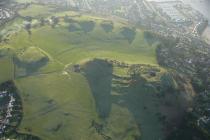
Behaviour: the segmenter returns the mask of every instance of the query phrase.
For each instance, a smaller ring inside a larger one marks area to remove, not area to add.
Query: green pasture
[[[14,66],[13,62],[11,58],[3,57],[2,59],[0,56],[0,83],[1,83],[5,82],[9,80],[13,80],[14,76]]]
[[[24,117],[20,126],[18,130],[19,132],[30,133],[40,137],[45,140],[70,139],[97,139],[98,136],[96,134],[92,134],[89,129],[92,120],[96,120],[97,118],[94,105],[94,101],[92,96],[88,85],[84,77],[78,74],[67,75],[60,73],[52,73],[50,74],[45,74],[38,76],[33,76],[16,80],[16,85],[20,90],[20,94],[23,100]]]
[[[144,86],[150,79],[146,70],[141,72],[142,81],[131,86],[129,80],[124,81],[113,76],[125,77],[129,78],[128,72],[128,68],[111,67],[104,63],[91,65],[87,61],[96,58],[115,60],[132,64],[145,64],[159,67],[156,58],[156,45],[147,43],[144,38],[144,32],[140,29],[135,29],[128,24],[116,21],[111,22],[107,19],[100,18],[88,15],[83,15],[73,12],[55,13],[60,17],[59,22],[53,27],[47,24],[42,26],[31,29],[31,35],[23,29],[10,37],[7,43],[14,51],[15,58],[17,58],[21,61],[15,65],[15,83],[19,91],[23,104],[23,119],[18,129],[18,132],[30,134],[37,136],[45,140],[56,140],[60,139],[65,140],[104,140],[102,134],[115,140],[134,140],[141,137],[144,140],[155,140],[158,138],[163,138],[162,123],[158,120],[157,113],[161,112],[160,105],[160,101],[156,99],[154,88]],[[13,79],[14,70],[12,60],[5,58],[0,58],[0,83],[6,80]],[[37,5],[32,5],[26,9],[19,11],[20,16],[26,16],[37,17],[50,15],[50,7]],[[39,61],[43,57],[50,59],[45,64],[41,65],[35,70],[21,64]],[[72,66],[74,64],[82,64],[85,70],[80,73],[65,71],[68,65]],[[103,125],[102,133],[97,132],[96,128],[91,126],[93,120]],[[150,80],[156,83],[164,70],[161,70],[157,77]],[[71,19],[67,21],[63,18],[67,15],[70,15]],[[75,27],[79,28],[76,30],[71,30]],[[7,45],[1,44],[2,48]]]
[[[147,44],[144,40],[143,33],[141,30],[137,30],[134,40],[130,43],[120,34],[121,26],[115,26],[114,30],[110,33],[106,33],[96,21],[93,31],[87,33],[80,31],[70,32],[66,26],[60,26],[53,28],[49,26],[45,26],[32,30],[32,34],[29,38],[27,32],[23,31],[16,36],[12,37],[10,42],[12,46],[16,48],[20,48],[30,46],[37,46],[51,55],[55,59],[59,60],[62,64],[74,63],[78,63],[84,59],[101,58],[106,58],[115,59],[120,61],[124,61],[130,63],[140,63],[156,65],[157,64],[155,50],[157,46],[151,46]]]

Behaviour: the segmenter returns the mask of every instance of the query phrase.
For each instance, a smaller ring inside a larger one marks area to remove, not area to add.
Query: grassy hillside
[[[134,63],[138,63],[157,64],[155,52],[155,46],[149,46],[144,40],[142,31],[138,31],[134,41],[131,45],[126,39],[125,41],[119,32],[120,27],[116,27],[116,31],[109,34],[105,33],[99,26],[95,27],[94,31],[90,32],[91,33],[86,34],[82,32],[69,32],[67,27],[58,27],[54,29],[48,26],[45,26],[40,28],[32,30],[32,34],[30,40],[27,39],[27,33],[22,31],[19,35],[14,37],[11,42],[11,45],[15,47],[22,47],[27,45],[27,44],[39,46],[42,49],[60,61],[65,64],[72,62],[76,63],[82,61],[83,59],[99,57],[104,58],[110,58]],[[97,35],[100,34],[100,36]]]
[[[157,65],[155,51],[156,46],[150,46],[144,41],[143,32],[140,30],[133,30],[126,25],[116,22],[108,22],[103,19],[86,16],[76,16],[71,23],[61,18],[58,25],[54,27],[50,25],[46,25],[31,29],[31,34],[23,30],[11,37],[8,43],[15,51],[16,57],[19,61],[15,62],[16,66],[15,75],[16,79],[15,82],[20,92],[23,102],[23,108],[24,116],[21,124],[18,130],[19,132],[32,134],[46,140],[55,140],[60,138],[65,139],[93,139],[102,140],[104,136],[96,130],[98,129],[90,125],[94,123],[104,125],[103,132],[107,137],[112,137],[118,139],[134,139],[133,135],[140,137],[140,131],[131,112],[127,109],[117,104],[112,104],[111,94],[112,82],[112,70],[107,73],[100,73],[93,78],[86,78],[80,74],[70,73],[63,71],[67,65],[71,66],[95,58],[106,58],[123,61],[131,63],[143,63]],[[26,67],[29,63],[35,66],[35,62],[39,61],[46,56],[50,59],[45,65],[40,65],[35,71],[30,67]],[[95,66],[89,66],[89,74],[102,69],[106,70],[106,64],[97,70]],[[35,16],[31,8],[24,14],[30,14],[30,16]],[[113,26],[112,29],[105,29],[104,24]],[[79,30],[70,30],[75,24]],[[115,122],[116,118],[118,120],[125,120],[124,123]],[[100,76],[103,82],[96,84]],[[103,76],[108,76],[107,83]],[[107,125],[105,125],[105,120],[103,118],[107,118]],[[129,30],[130,34],[126,34],[126,30]],[[127,132],[128,127],[132,131]],[[102,94],[98,95],[99,91]],[[109,96],[106,95],[109,91]],[[21,11],[22,15],[25,13]],[[132,34],[131,38],[128,36]],[[126,133],[123,137],[121,135]]]
[[[142,79],[132,85],[130,81],[132,80],[127,72],[121,72],[125,68],[117,67],[122,69],[119,73],[122,75],[117,75],[118,72],[113,72],[113,69],[116,69],[116,66],[113,67],[113,65],[108,63],[106,61],[98,59],[91,61],[84,65],[84,69],[85,75],[89,82],[91,90],[96,102],[96,106],[98,114],[101,118],[109,122],[103,126],[107,128],[104,132],[111,137],[116,139],[120,139],[124,140],[138,138],[142,137],[143,140],[148,140],[146,139],[155,140],[157,137],[162,138],[163,134],[161,131],[162,126],[162,122],[158,120],[158,118],[156,115],[160,110],[155,104],[161,105],[161,103],[157,101],[156,104],[154,100],[158,100],[154,95],[156,92],[153,88],[149,88],[144,85],[147,83],[144,79]],[[148,116],[149,111],[150,115]],[[126,129],[129,128],[129,131]]]
[[[8,80],[12,80],[14,77],[14,66],[13,62],[11,58],[0,58],[0,84]]]
[[[17,132],[35,135],[44,140],[56,140],[60,139],[65,140],[69,139],[78,140],[101,140],[105,139],[120,140],[153,140],[164,138],[164,134],[167,133],[166,126],[171,125],[171,114],[179,115],[179,101],[175,96],[176,89],[167,90],[171,83],[175,84],[173,77],[163,78],[167,71],[159,66],[156,59],[156,48],[157,42],[149,43],[145,40],[143,30],[135,28],[124,22],[112,21],[105,19],[88,15],[83,15],[73,12],[56,13],[57,18],[47,17],[42,25],[40,20],[36,27],[30,29],[30,32],[23,29],[10,37],[6,44],[1,44],[2,47],[9,45],[14,51],[14,57],[20,61],[15,61],[15,71],[11,59],[5,58],[0,58],[0,83],[13,78],[13,73],[15,73],[15,83],[19,91],[23,104],[23,119]],[[48,6],[32,5],[26,9],[18,12],[23,16],[39,17],[44,17],[48,15],[49,11]],[[81,71],[76,72],[72,70],[75,65],[81,66]],[[47,60],[43,65],[38,65],[43,58],[47,58]],[[165,90],[159,89],[166,86]],[[36,66],[36,70],[31,68]],[[165,104],[171,105],[166,107]]]
[[[37,76],[33,76],[16,80],[16,84],[21,94],[22,100],[23,98],[24,117],[20,127],[18,131],[20,132],[31,133],[36,135],[45,140],[70,139],[96,139],[97,135],[92,134],[89,128],[92,120],[97,119],[94,105],[94,101],[91,95],[90,90],[86,81],[83,77],[77,74],[66,75],[61,73],[53,73],[49,74]]]
[[[46,57],[38,48],[34,47],[30,47],[28,48],[21,53],[17,55],[17,57],[19,60],[20,61],[23,63],[28,63],[26,64],[35,63],[41,61],[43,59],[47,59],[47,55]]]

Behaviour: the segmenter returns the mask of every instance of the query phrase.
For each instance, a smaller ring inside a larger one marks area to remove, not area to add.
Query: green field
[[[37,135],[43,139],[47,140],[68,139],[87,139],[90,134],[88,127],[90,126],[92,120],[96,119],[96,113],[94,109],[94,103],[88,85],[83,77],[77,74],[65,75],[61,73],[54,73],[50,74],[29,77],[17,80],[16,83],[17,86],[20,90],[21,96],[23,99],[24,113],[24,117],[20,127],[19,128],[19,132],[31,133]],[[94,135],[89,138],[93,139],[97,138],[97,134],[95,137]]]
[[[65,140],[102,140],[106,137],[110,137],[114,140],[136,140],[141,138],[141,140],[155,140],[164,138],[163,124],[160,120],[158,115],[162,113],[170,120],[170,110],[175,108],[164,108],[162,100],[156,97],[157,91],[152,85],[160,82],[162,77],[167,71],[159,67],[156,58],[156,42],[148,44],[144,37],[144,33],[143,29],[134,28],[126,22],[112,21],[98,17],[87,15],[81,15],[75,12],[62,12],[55,14],[60,17],[57,25],[47,24],[31,29],[31,34],[23,29],[9,38],[7,44],[1,44],[1,48],[8,45],[14,50],[15,62],[15,69],[14,71],[12,59],[0,58],[0,83],[13,78],[21,96],[23,105],[23,119],[18,129],[18,132],[30,134],[37,136],[44,140],[56,140],[60,139]],[[128,72],[130,67],[124,68],[116,66],[111,66],[105,62],[105,59],[122,62],[130,65],[135,64],[142,64],[139,79],[133,85]],[[32,5],[26,9],[19,12],[21,16],[41,17],[49,15],[50,11],[49,6]],[[74,64],[80,64],[82,68],[81,73],[76,73],[71,70]],[[148,74],[151,69],[158,69],[156,77],[152,76]],[[43,58],[47,58],[47,62],[41,63]],[[98,130],[98,126],[102,125],[103,129]],[[64,19],[66,14],[71,19]],[[96,57],[99,62],[95,61]],[[172,98],[173,101],[177,99]]]
[[[122,36],[119,32],[121,25],[117,26],[112,33],[107,33],[101,29],[99,25],[95,24],[95,28],[92,32],[85,34],[82,32],[69,32],[67,27],[60,27],[53,29],[51,27],[47,26],[32,30],[32,35],[28,41],[28,36],[27,32],[22,31],[16,36],[11,40],[11,46],[18,48],[22,47],[26,47],[29,45],[38,47],[50,54],[54,58],[65,64],[72,63],[77,63],[85,59],[89,58],[91,59],[96,57],[116,59],[117,60],[133,63],[157,64],[155,52],[156,47],[148,45],[144,40],[143,36],[143,32],[139,30],[137,33],[135,38],[131,45],[127,40],[124,40]],[[100,34],[100,36],[97,35]]]
[[[13,62],[11,58],[0,58],[0,83],[4,82],[8,80],[13,80],[14,76],[14,67]]]

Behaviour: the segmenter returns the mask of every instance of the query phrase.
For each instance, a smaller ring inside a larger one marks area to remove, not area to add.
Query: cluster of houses
[[[127,19],[131,22],[136,23],[142,26],[147,29],[160,34],[164,36],[170,36],[179,37],[182,35],[189,36],[193,36],[199,38],[201,33],[203,32],[208,24],[208,22],[204,17],[203,15],[189,6],[184,4],[180,1],[175,1],[171,0],[164,2],[150,1],[142,0],[136,1],[138,0],[134,0],[129,2],[124,2],[126,5],[121,5],[124,6],[124,13],[120,17]],[[117,9],[112,9],[111,12],[104,12],[107,14],[113,14],[113,12]],[[100,13],[102,8],[98,9],[99,13]],[[118,17],[119,15],[114,14]],[[118,3],[124,3],[120,2]]]
[[[79,6],[79,2],[75,0],[36,0],[37,3],[42,4],[46,4],[46,5],[50,4],[57,5],[68,8],[77,8]]]
[[[210,116],[204,116],[200,117],[197,121],[197,124],[199,127],[209,125],[210,123]]]
[[[148,8],[147,3],[146,1],[135,1],[130,8],[128,12],[127,17],[128,19],[134,22],[139,22],[144,25],[147,25],[149,21],[149,19],[154,18],[152,10]]]
[[[210,91],[209,93],[206,89],[205,91],[199,94],[200,95],[199,98],[201,98],[200,103],[198,103],[202,105],[196,107],[194,110],[194,117],[195,115],[197,119],[197,123],[196,124],[198,128],[201,128],[199,129],[208,133],[204,133],[210,136],[210,103],[209,105],[210,97]]]
[[[16,101],[12,93],[8,93],[8,91],[0,91],[0,99],[3,98],[1,99],[6,100],[7,98],[5,97],[9,97],[8,98],[8,101],[0,107],[1,111],[0,126],[0,137],[3,134],[7,126],[9,125],[10,121],[10,120],[13,116],[12,114],[15,102]]]
[[[176,1],[170,0],[172,1],[156,2],[151,2],[151,7],[152,5],[154,9],[156,9],[158,15],[164,19],[169,24],[171,24],[171,26],[176,26],[181,27],[188,31],[193,32],[196,26],[201,26],[202,28],[202,30],[204,30],[208,24],[205,24],[206,19],[205,19],[203,15],[198,12],[188,5],[186,5],[182,2],[180,1]]]
[[[3,23],[9,19],[13,18],[13,17],[15,14],[15,12],[10,9],[6,8],[0,8],[0,24],[2,24]]]
[[[199,98],[198,102],[193,111],[193,113],[196,119],[195,122],[196,126],[202,130],[204,130],[210,134],[210,107],[209,109],[210,103],[209,105],[210,97],[210,67],[209,69],[210,63],[210,49],[208,45],[204,42],[201,40],[194,38],[187,38],[183,37],[178,39],[180,40],[173,46],[170,47],[166,46],[161,46],[159,50],[158,51],[158,60],[160,64],[174,69],[183,74],[187,75],[188,78],[191,78],[192,82],[192,84],[197,86],[196,89],[202,90],[197,93]],[[198,79],[200,81],[195,81],[194,79]],[[201,82],[201,85],[199,85],[199,82]]]
[[[58,5],[63,6],[69,9],[73,9],[82,11],[86,11],[96,13],[100,15],[114,16],[126,19],[131,22],[139,24],[147,29],[152,30],[163,35],[167,35],[180,36],[180,34],[188,34],[196,36],[199,35],[195,30],[203,31],[207,25],[206,21],[202,15],[198,12],[190,7],[185,5],[180,1],[176,1],[170,0],[166,2],[161,2],[141,0],[100,0],[102,1],[94,0],[38,0],[35,1],[41,4],[54,4]]]
[[[207,52],[210,52],[210,50],[205,44],[205,43],[197,41],[191,38],[182,36],[183,37],[180,37],[178,42],[171,48],[166,47],[162,47],[158,52],[159,59],[159,63],[160,63],[167,66],[172,67],[181,71],[185,73],[188,71],[189,71],[192,73],[196,72],[196,65],[197,67],[199,66],[194,64],[202,64],[207,66],[210,65],[210,59],[207,54]]]

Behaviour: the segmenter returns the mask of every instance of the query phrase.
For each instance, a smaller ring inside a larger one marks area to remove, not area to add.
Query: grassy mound
[[[41,52],[39,48],[35,47],[30,47],[28,48],[22,52],[17,55],[18,60],[22,63],[26,64],[31,65],[38,63],[42,62],[40,61],[44,61],[48,60],[48,57],[42,52]]]
[[[20,69],[18,68],[25,69],[25,74],[21,74],[23,75],[27,75],[31,73],[37,72],[40,68],[47,65],[49,61],[49,59],[47,55],[40,49],[36,47],[29,47],[27,48],[22,51],[18,53],[15,59],[15,63],[17,66],[16,71],[17,71]],[[16,73],[17,75],[19,74],[17,73]]]

